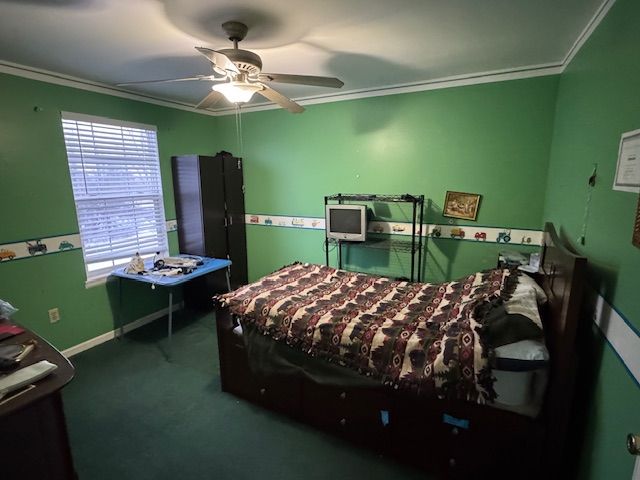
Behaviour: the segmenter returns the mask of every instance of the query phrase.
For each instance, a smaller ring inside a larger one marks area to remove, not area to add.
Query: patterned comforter
[[[481,338],[481,325],[473,314],[477,305],[497,296],[507,294],[518,277],[507,270],[497,269],[472,274],[456,281],[440,284],[412,283],[359,273],[343,271],[320,265],[294,263],[235,291],[218,296],[218,300],[234,314],[241,316],[243,322],[250,322],[262,333],[308,353],[349,367],[387,383],[422,394],[486,403],[495,399],[487,352]]]

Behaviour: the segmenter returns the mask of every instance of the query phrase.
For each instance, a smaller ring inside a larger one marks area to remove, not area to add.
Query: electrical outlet
[[[55,323],[59,321],[60,319],[60,313],[58,307],[48,310],[48,314],[50,322],[51,323]]]

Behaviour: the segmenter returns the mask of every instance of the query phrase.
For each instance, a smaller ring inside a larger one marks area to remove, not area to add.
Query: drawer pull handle
[[[344,391],[340,393],[339,398],[343,400],[345,400],[347,395]]]
[[[459,429],[456,427],[452,428],[452,432],[451,430],[452,435],[457,436],[459,433]]]
[[[346,424],[346,419],[344,418],[342,418],[339,422],[342,427],[343,425],[343,428]]]
[[[456,460],[454,458],[450,458],[448,463],[449,463],[450,468],[451,467],[455,467],[456,465]]]
[[[266,388],[261,388],[259,392],[261,396],[262,395],[265,395],[266,391]]]

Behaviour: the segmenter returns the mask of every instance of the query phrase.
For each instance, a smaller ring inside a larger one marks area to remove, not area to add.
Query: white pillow
[[[545,361],[549,360],[549,354],[544,342],[535,340],[523,340],[521,341],[505,345],[495,348],[495,356],[498,358],[532,361]]]
[[[510,298],[504,302],[505,311],[509,314],[520,314],[530,319],[543,331],[543,326],[538,307],[541,299],[545,303],[547,298],[543,290],[536,284],[534,280],[522,273],[518,279],[518,284]]]
[[[534,290],[537,302],[540,305],[544,305],[548,299],[546,294],[536,281],[524,273],[520,273],[518,280],[518,286],[516,287],[516,291],[523,290],[532,289]]]

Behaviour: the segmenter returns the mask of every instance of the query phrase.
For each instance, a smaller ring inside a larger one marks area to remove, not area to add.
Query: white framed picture
[[[623,134],[620,141],[617,165],[613,188],[615,190],[630,192],[640,192],[640,129],[635,131],[627,132]]]

